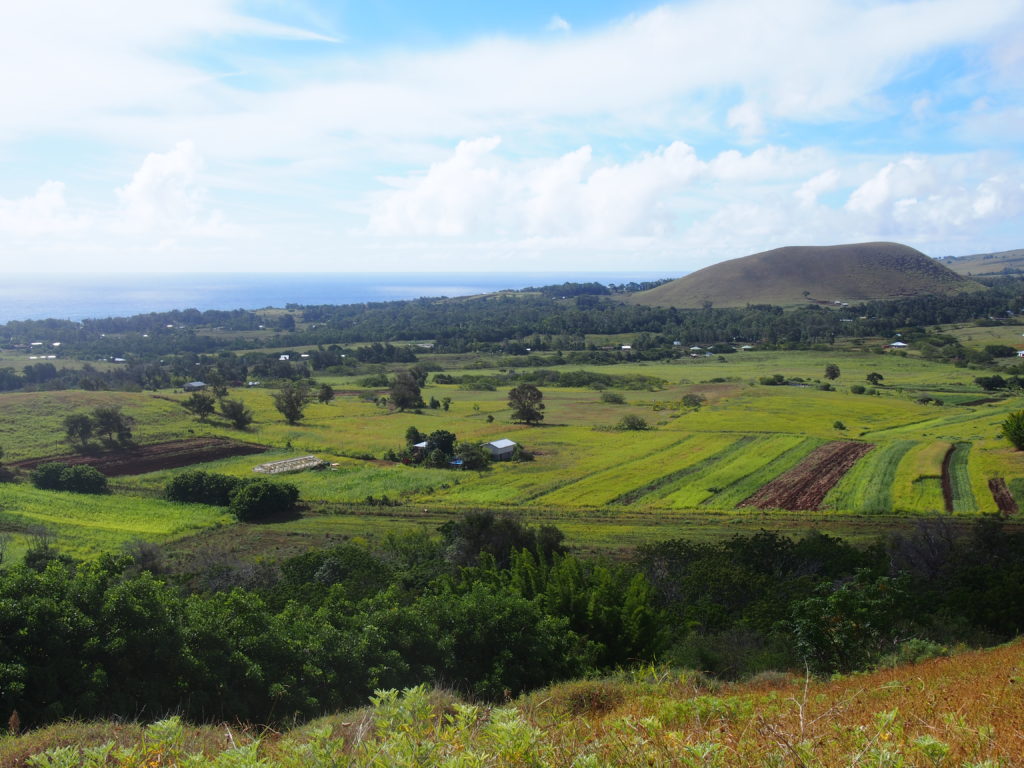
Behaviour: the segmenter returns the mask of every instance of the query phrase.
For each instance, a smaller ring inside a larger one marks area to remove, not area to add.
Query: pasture
[[[330,469],[287,476],[299,487],[307,512],[301,519],[274,524],[304,537],[312,530],[337,535],[368,535],[436,523],[469,509],[510,510],[560,526],[582,547],[615,549],[693,529],[725,536],[733,519],[755,527],[796,520],[805,527],[825,519],[866,519],[872,531],[891,526],[895,519],[950,512],[958,518],[997,511],[988,480],[1003,477],[1019,504],[1024,504],[1024,457],[1000,437],[1000,424],[1009,412],[1024,407],[1020,397],[967,406],[984,395],[972,382],[976,372],[898,355],[869,353],[854,347],[827,352],[754,352],[670,362],[568,367],[605,373],[650,376],[664,383],[650,390],[619,390],[625,404],[606,403],[597,389],[544,387],[545,419],[538,427],[512,423],[506,399],[511,384],[490,390],[427,383],[424,400],[450,398],[450,410],[393,411],[372,401],[384,391],[359,387],[358,377],[317,377],[340,391],[331,404],[310,403],[300,424],[288,426],[273,406],[271,389],[231,390],[255,413],[253,426],[240,432],[216,415],[200,422],[180,406],[183,393],[53,392],[0,394],[0,444],[14,460],[72,451],[61,433],[64,416],[103,405],[118,405],[136,420],[135,437],[140,444],[209,434],[272,446],[266,455],[229,458],[199,466],[204,469],[250,478],[254,464],[313,453],[335,465]],[[116,495],[82,503],[97,522],[86,525],[75,514],[43,514],[38,490],[6,485],[0,505],[7,525],[29,525],[30,518],[55,530],[74,552],[92,553],[138,536],[164,542],[198,526],[224,525],[229,519],[216,509],[198,513],[159,500],[164,485],[179,469],[115,479]],[[381,460],[386,451],[402,449],[410,425],[425,434],[445,429],[475,443],[509,437],[535,456],[533,462],[493,464],[486,472],[427,469]],[[818,449],[838,441],[865,445],[810,511],[741,509],[740,504],[788,471],[797,477]],[[872,371],[884,376],[875,396],[849,392]],[[650,429],[633,431],[613,428],[626,413],[644,418]],[[832,392],[819,389],[826,362],[841,367]],[[921,392],[953,392],[944,405],[917,403]],[[451,368],[444,373],[503,375],[501,369]],[[781,373],[791,385],[765,386],[760,379]],[[153,528],[139,527],[143,509],[154,509]],[[699,409],[682,405],[688,393],[705,398]],[[366,506],[386,496],[397,508]],[[470,365],[478,357],[467,354],[461,364]]]

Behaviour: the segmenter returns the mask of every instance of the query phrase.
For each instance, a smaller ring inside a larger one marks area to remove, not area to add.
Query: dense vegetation
[[[612,564],[566,555],[558,530],[525,528],[512,518],[477,513],[443,527],[440,540],[420,534],[392,537],[375,549],[355,542],[305,554],[245,576],[243,588],[216,563],[205,573],[155,576],[123,555],[77,565],[45,548],[0,575],[0,716],[17,710],[22,723],[36,725],[71,715],[80,717],[156,715],[174,710],[190,718],[280,722],[359,704],[375,689],[434,682],[491,702],[557,680],[656,658],[733,677],[768,669],[811,669],[823,673],[864,668],[887,654],[942,653],[939,643],[999,641],[1020,632],[1024,621],[1024,535],[1003,532],[997,520],[981,520],[970,537],[959,539],[940,523],[923,525],[917,533],[862,550],[816,533],[796,542],[769,532],[710,545],[673,541],[642,548],[633,562]]]
[[[988,290],[949,296],[922,296],[829,309],[814,305],[787,311],[769,305],[691,310],[626,305],[603,293],[579,293],[564,285],[529,293],[504,293],[458,300],[426,299],[340,306],[335,305],[292,307],[304,323],[299,328],[292,313],[268,322],[258,343],[229,331],[263,325],[259,313],[188,310],[81,322],[51,320],[10,322],[0,328],[7,347],[24,348],[38,339],[60,344],[61,357],[125,361],[112,370],[100,370],[88,364],[78,368],[59,368],[52,362],[29,363],[21,372],[0,367],[0,392],[21,389],[139,389],[165,387],[201,377],[226,381],[301,379],[318,370],[354,373],[362,366],[387,363],[415,363],[425,350],[388,342],[434,339],[428,353],[477,351],[511,356],[508,365],[588,364],[679,357],[688,345],[746,341],[768,348],[804,348],[842,338],[891,337],[898,332],[918,342],[925,356],[960,363],[988,363],[994,355],[962,347],[954,338],[923,334],[922,326],[973,321],[995,323],[1024,309],[1019,279],[993,279]],[[587,346],[585,334],[635,334],[629,353]],[[304,359],[244,351],[256,346],[286,348],[315,345]],[[564,357],[542,357],[539,352],[564,352]]]

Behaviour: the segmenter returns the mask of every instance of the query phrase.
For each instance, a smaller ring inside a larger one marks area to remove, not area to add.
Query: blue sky
[[[681,273],[727,258],[785,245],[896,240],[936,256],[1024,248],[1024,0],[727,0],[663,3],[528,0],[515,3],[375,1],[185,0],[161,4],[134,0],[38,0],[0,8],[0,263],[6,271],[593,271],[630,269]]]

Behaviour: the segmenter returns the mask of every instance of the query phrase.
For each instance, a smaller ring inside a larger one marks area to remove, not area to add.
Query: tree
[[[478,443],[471,441],[460,441],[454,445],[454,454],[457,459],[461,459],[463,463],[462,468],[470,470],[482,470],[488,468],[490,461],[490,454],[488,450]]]
[[[530,424],[537,423],[543,420],[544,416],[542,412],[544,408],[542,392],[535,385],[523,383],[510,390],[508,394],[508,404],[512,411],[512,419]]]
[[[825,366],[825,378],[830,380],[834,380],[840,378],[840,371],[839,366],[833,363],[831,363]]]
[[[616,428],[620,430],[637,431],[648,430],[649,426],[645,419],[634,414],[627,414],[621,418]]]
[[[182,402],[182,406],[187,410],[194,414],[200,421],[205,421],[208,417],[214,413],[216,400],[212,395],[200,392],[193,392],[186,400]]]
[[[447,457],[452,455],[454,451],[454,446],[457,438],[455,434],[449,431],[443,430],[437,430],[426,436],[427,448],[428,451],[439,450]]]
[[[286,483],[275,483],[268,480],[255,480],[244,485],[233,494],[230,505],[230,510],[240,521],[249,522],[264,519],[274,514],[286,513],[292,510],[299,497],[299,492],[296,486]]]
[[[391,386],[389,395],[392,405],[400,411],[424,407],[419,386],[414,376],[406,371],[396,375],[395,379]]]
[[[425,436],[414,426],[411,426],[407,428],[405,435],[405,441],[408,446],[412,446],[423,441]]]
[[[333,388],[328,383],[323,383],[319,388],[317,396],[318,401],[322,404],[329,404],[334,399],[335,395]]]
[[[877,372],[872,372],[866,375],[866,379],[872,386],[876,386],[884,379],[883,375]]]
[[[283,385],[280,390],[272,395],[274,406],[284,416],[286,423],[293,426],[303,419],[304,409],[309,400],[309,386],[304,382],[289,382]]]
[[[240,400],[228,399],[221,400],[220,409],[221,414],[230,421],[235,428],[240,429],[245,429],[253,422],[253,414],[251,410],[245,407],[244,402]]]
[[[1002,424],[1002,433],[1013,445],[1018,450],[1024,450],[1024,411],[1017,411],[1009,414]]]
[[[63,425],[65,430],[66,438],[69,442],[77,442],[81,448],[85,448],[93,433],[93,423],[91,418],[86,414],[70,414],[64,418]]]
[[[126,443],[131,440],[132,434],[131,428],[134,423],[134,419],[122,413],[120,408],[116,406],[98,406],[93,411],[94,432],[104,437],[108,442],[112,442],[116,436],[117,442]]]

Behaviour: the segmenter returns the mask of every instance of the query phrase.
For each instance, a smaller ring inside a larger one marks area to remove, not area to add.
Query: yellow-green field
[[[12,460],[71,451],[63,440],[61,421],[68,414],[115,403],[136,420],[135,437],[141,444],[200,435],[223,435],[272,446],[270,454],[215,461],[201,468],[250,477],[255,463],[313,453],[337,465],[329,470],[291,475],[318,526],[336,523],[348,534],[380,526],[382,509],[361,507],[368,497],[387,497],[409,509],[449,515],[471,508],[515,509],[554,517],[564,529],[583,532],[590,544],[602,541],[598,520],[632,520],[649,534],[661,519],[674,525],[697,513],[751,516],[736,505],[830,440],[861,440],[875,445],[829,493],[821,506],[830,514],[887,516],[943,513],[942,462],[951,445],[959,446],[950,466],[954,512],[959,515],[996,512],[987,480],[1003,476],[1016,494],[1024,485],[1024,454],[1011,449],[999,432],[1007,413],[1024,407],[1019,397],[976,406],[917,404],[921,392],[952,392],[968,402],[984,395],[972,382],[977,372],[906,357],[849,349],[830,352],[753,352],[679,362],[582,367],[602,373],[651,376],[665,383],[655,391],[618,389],[626,404],[605,403],[596,389],[544,388],[545,418],[540,427],[511,423],[505,385],[494,391],[467,391],[456,385],[428,385],[422,397],[451,398],[450,411],[426,408],[420,413],[390,411],[365,398],[380,393],[358,387],[358,377],[320,377],[342,392],[331,404],[312,403],[300,425],[288,426],[273,407],[270,389],[232,390],[254,412],[255,423],[242,433],[215,415],[204,424],[180,407],[181,392],[139,393],[90,392],[14,393],[0,395],[0,444]],[[533,462],[497,464],[485,472],[422,469],[379,460],[390,449],[400,449],[410,425],[425,433],[444,428],[470,441],[514,439],[536,456]],[[88,500],[90,510],[106,509],[112,521],[102,530],[124,529],[122,540],[138,535],[157,539],[180,535],[182,528],[171,524],[175,507],[163,508],[157,496],[176,470],[115,479],[116,495]],[[44,520],[83,553],[100,540],[74,531],[74,518],[54,514]],[[863,384],[869,371],[885,376],[876,396],[851,394],[850,385]],[[644,432],[613,429],[625,413],[639,415],[652,427]],[[841,366],[834,392],[817,389],[827,362]],[[160,511],[154,530],[138,529],[132,520],[144,507]],[[758,379],[775,374],[804,379],[803,385],[763,386]],[[707,398],[700,409],[682,407],[683,395],[697,393]],[[621,524],[608,540],[630,541]],[[25,514],[0,501],[3,514]],[[474,370],[470,372],[497,375],[499,370]],[[212,510],[210,521],[227,519]]]

